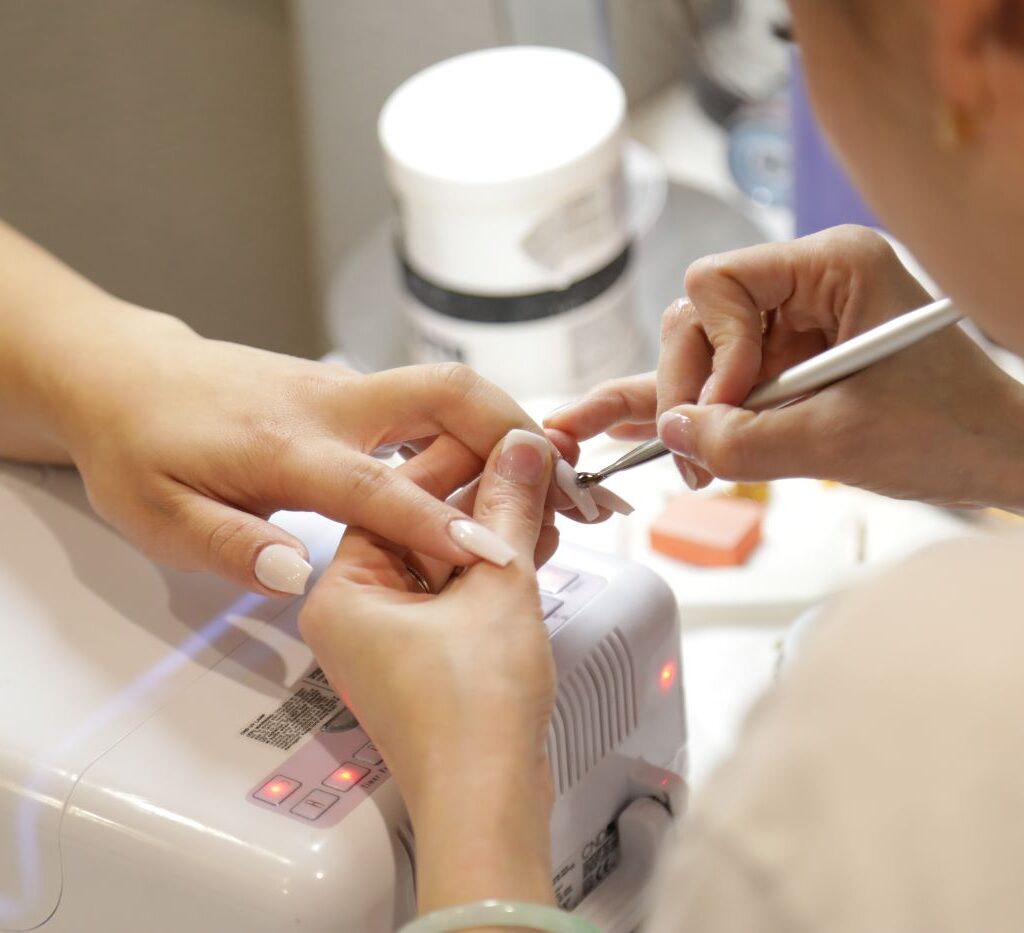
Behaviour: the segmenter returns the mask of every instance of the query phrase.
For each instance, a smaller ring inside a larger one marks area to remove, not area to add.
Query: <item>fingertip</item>
[[[545,427],[545,434],[554,445],[563,459],[575,466],[580,452],[580,447],[576,438],[566,431],[558,428],[550,427]]]

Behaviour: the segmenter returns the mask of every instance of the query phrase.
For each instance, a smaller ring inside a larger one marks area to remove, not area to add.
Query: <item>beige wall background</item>
[[[309,256],[300,127],[288,9],[278,0],[7,0],[0,7],[0,215],[111,291],[136,302],[175,313],[206,334],[299,353],[315,352],[320,342]]]
[[[501,0],[7,0],[0,5],[0,215],[111,291],[136,302],[177,314],[205,334],[309,356],[326,350],[319,303],[338,258],[390,209],[374,136],[377,112],[390,91],[413,72],[448,55],[510,41],[510,24]],[[617,66],[634,103],[680,75],[683,32],[675,0],[610,0]],[[564,0],[542,0],[553,10]]]

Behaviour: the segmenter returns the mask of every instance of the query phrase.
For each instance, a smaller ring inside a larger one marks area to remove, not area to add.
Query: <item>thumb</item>
[[[830,446],[815,424],[816,418],[811,405],[799,404],[780,409],[758,412],[722,404],[702,405],[683,405],[665,412],[658,421],[658,434],[663,443],[675,453],[697,464],[715,476],[723,479],[743,481],[755,481],[797,476],[822,476],[823,454]]]
[[[520,562],[525,562],[532,570],[534,553],[543,522],[546,501],[550,484],[555,451],[553,445],[542,436],[520,429],[513,429],[496,447],[480,480],[474,507],[474,517],[511,547]]]
[[[207,498],[197,493],[190,496],[183,506],[175,531],[164,546],[171,551],[171,561],[177,565],[212,571],[249,589],[272,595],[302,595],[312,570],[306,549],[301,541],[274,525],[258,517]]]

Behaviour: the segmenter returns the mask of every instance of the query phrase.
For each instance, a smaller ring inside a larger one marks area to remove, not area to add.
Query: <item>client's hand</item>
[[[552,791],[544,744],[554,697],[554,671],[546,630],[542,620],[533,558],[545,520],[545,500],[552,469],[552,447],[534,434],[516,429],[494,450],[474,496],[473,517],[508,544],[516,555],[505,568],[481,563],[447,583],[452,567],[422,557],[361,530],[348,530],[335,560],[308,599],[300,618],[301,631],[332,683],[349,704],[379,748],[399,784],[411,814],[417,839],[420,910],[489,897],[551,901],[548,823]],[[449,494],[452,484],[442,477],[418,479],[438,496]],[[413,566],[428,579],[433,592],[425,593],[407,567]]]
[[[792,242],[753,247],[696,262],[686,273],[688,300],[672,304],[663,317],[661,353],[657,373],[604,383],[575,405],[558,411],[545,424],[583,440],[604,430],[632,440],[658,435],[673,452],[683,478],[693,489],[708,484],[712,475],[737,481],[800,476],[834,479],[897,497],[921,499],[945,505],[1024,507],[1019,471],[1024,453],[1024,390],[998,369],[960,329],[952,327],[806,399],[778,410],[755,413],[737,408],[756,384],[799,362],[930,299],[881,236],[862,228],[841,227]]]
[[[494,444],[513,427],[542,432],[511,398],[462,365],[406,367],[365,377],[336,367],[200,337],[179,320],[114,299],[0,222],[0,444],[0,457],[77,465],[95,509],[149,555],[181,569],[208,569],[262,592],[302,593],[310,570],[303,543],[265,520],[278,509],[313,511],[360,526],[452,564],[469,564],[486,555],[486,541],[464,512],[421,489],[415,476],[402,475],[370,456],[381,447],[410,442],[421,476],[439,475],[455,487],[477,477]],[[551,431],[563,455],[573,463],[578,449],[570,437]],[[569,496],[553,488],[548,505],[574,513]]]
[[[541,431],[509,397],[465,367],[452,365],[410,367],[369,375],[237,345],[203,339],[176,322],[129,309],[110,326],[110,362],[79,369],[63,418],[68,448],[83,475],[94,507],[153,557],[178,567],[213,570],[246,586],[271,591],[302,592],[307,571],[303,544],[265,519],[279,509],[314,511],[339,521],[357,525],[451,563],[468,564],[482,556],[467,514],[427,493],[414,482],[369,454],[379,447],[419,438],[436,439],[419,454],[423,473],[438,472],[458,486],[478,475],[493,445],[512,427]]]

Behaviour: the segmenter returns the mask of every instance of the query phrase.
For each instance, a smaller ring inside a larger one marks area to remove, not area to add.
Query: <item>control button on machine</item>
[[[368,769],[351,763],[347,761],[324,779],[323,784],[334,789],[344,792],[348,791],[369,773]]]
[[[286,799],[301,786],[301,782],[281,775],[277,775],[266,783],[253,795],[258,799],[277,806]]]
[[[344,707],[322,726],[320,731],[324,733],[333,733],[349,731],[359,726],[358,721],[354,715],[348,707]]]
[[[306,819],[315,820],[341,798],[336,795],[319,789],[314,789],[292,808],[291,812]]]
[[[371,765],[378,765],[383,759],[373,742],[366,744],[355,753],[354,757],[356,761]]]
[[[544,620],[549,617],[563,605],[563,601],[556,599],[545,593],[541,593],[541,603]]]
[[[566,587],[578,578],[579,574],[558,566],[548,564],[540,568],[537,573],[539,588],[546,592],[554,594],[560,593]]]

